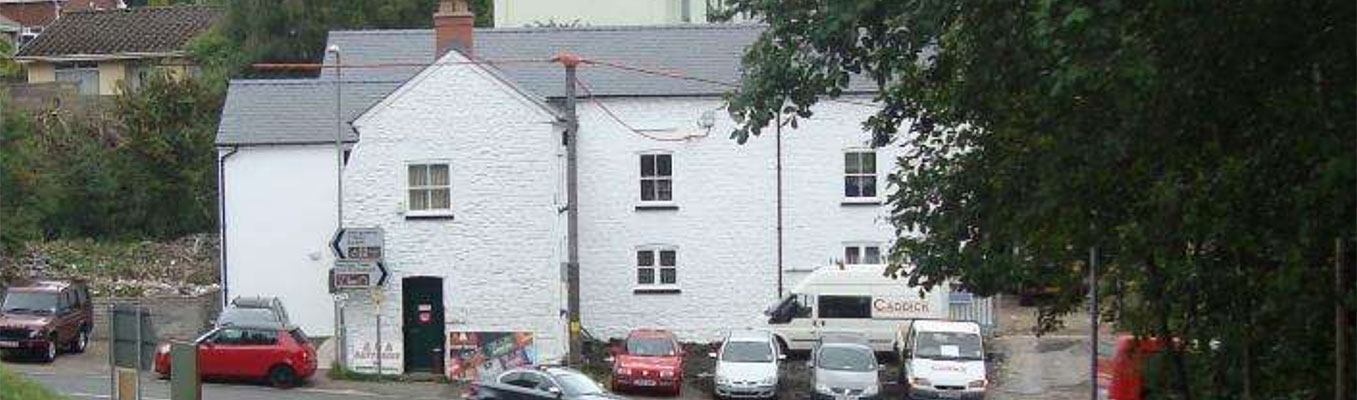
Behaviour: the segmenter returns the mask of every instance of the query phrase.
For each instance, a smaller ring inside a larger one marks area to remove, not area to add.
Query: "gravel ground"
[[[990,351],[995,353],[995,362],[990,367],[992,371],[990,394],[986,399],[995,400],[1065,400],[1088,399],[1090,390],[1090,371],[1089,324],[1085,315],[1077,314],[1066,317],[1063,329],[1038,337],[1031,332],[1035,324],[1036,309],[1017,305],[1016,300],[1010,301],[1006,299],[999,302],[997,313],[1002,319],[1001,329],[989,343]]]

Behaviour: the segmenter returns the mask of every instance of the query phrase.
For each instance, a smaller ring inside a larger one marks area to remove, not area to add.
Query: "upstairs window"
[[[876,152],[868,150],[853,150],[844,153],[844,195],[847,200],[873,200],[877,198],[877,181]]]
[[[407,180],[408,208],[410,212],[418,214],[423,213],[428,214],[445,213],[450,211],[450,186],[449,165],[445,163],[412,163],[407,166],[408,176]]]
[[[845,246],[843,263],[851,265],[864,264],[876,265],[877,264],[883,264],[883,260],[880,246],[873,244],[851,244]]]
[[[637,286],[672,286],[677,284],[677,267],[676,250],[672,248],[654,247],[637,249]]]
[[[672,154],[657,153],[640,155],[640,202],[672,202],[673,177],[672,172]]]

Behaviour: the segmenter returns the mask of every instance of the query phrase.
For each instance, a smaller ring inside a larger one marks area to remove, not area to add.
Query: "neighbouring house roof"
[[[697,24],[679,25],[554,28],[495,28],[474,30],[474,57],[488,62],[518,85],[544,98],[563,97],[565,73],[559,64],[535,64],[518,62],[493,64],[498,61],[547,60],[562,51],[570,51],[584,58],[680,74],[706,80],[731,83],[739,83],[743,52],[761,33],[765,26],[756,24]],[[343,72],[387,79],[407,79],[423,68],[419,66],[385,67],[360,67],[376,65],[431,63],[434,56],[434,38],[432,29],[407,30],[331,31],[329,43],[341,47],[342,63],[359,66]],[[721,94],[732,89],[724,85],[659,76],[598,65],[584,65],[579,68],[579,76],[598,96],[680,96]],[[850,89],[859,92],[874,91],[869,81],[855,80]],[[333,73],[328,69],[322,72],[322,78]],[[327,54],[326,64],[332,63]]]
[[[119,0],[0,0],[0,13],[6,17],[17,22],[23,27],[36,26],[44,26],[56,19],[58,11],[65,12],[94,9],[117,9],[119,4]]]
[[[219,9],[209,6],[190,6],[146,7],[97,11],[93,10],[69,12],[44,29],[43,34],[20,49],[15,58],[22,60],[48,60],[94,58],[134,58],[147,55],[180,53],[190,39],[208,29],[221,14]]]
[[[335,136],[335,114],[336,88],[332,79],[279,79],[275,80],[232,80],[229,85],[216,138],[217,145],[230,146],[333,143]],[[364,111],[381,100],[402,84],[403,80],[346,80],[341,81],[342,119],[346,127],[344,142],[356,141],[356,135],[348,124]]]

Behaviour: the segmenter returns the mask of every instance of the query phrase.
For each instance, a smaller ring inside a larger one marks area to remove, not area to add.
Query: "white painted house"
[[[376,322],[380,314],[384,373],[429,370],[443,365],[449,331],[532,332],[540,360],[557,360],[564,356],[567,333],[563,266],[566,260],[565,179],[561,101],[566,87],[561,65],[544,61],[564,50],[589,59],[725,82],[738,81],[741,53],[763,28],[752,24],[619,27],[355,31],[331,32],[329,43],[340,47],[344,64],[362,66],[423,59],[428,68],[353,68],[342,75],[357,82],[402,82],[344,117],[357,137],[343,172],[345,227],[381,227],[386,235],[386,264],[394,274],[378,296],[351,296],[344,303],[348,366],[371,372],[375,367]],[[686,341],[713,341],[721,330],[764,324],[763,310],[810,270],[833,263],[880,264],[893,233],[884,205],[886,174],[901,150],[895,146],[872,149],[860,123],[876,109],[865,104],[870,87],[855,86],[858,102],[825,102],[813,117],[781,132],[781,193],[778,189],[778,145],[772,129],[742,145],[727,137],[735,124],[722,109],[725,86],[594,64],[580,65],[581,95],[578,131],[581,311],[584,330],[596,338],[616,337],[637,326],[667,327]],[[222,124],[241,110],[256,110],[286,138],[290,129],[317,132],[296,137],[319,138],[329,131],[329,144],[285,140],[234,127],[239,143],[278,141],[271,145],[223,145],[225,201],[226,274],[229,291],[270,290],[284,296],[295,318],[324,325],[333,311],[322,280],[330,257],[323,247],[334,227],[333,146],[333,102],[333,72],[327,70],[313,84],[310,119],[291,126],[293,112],[281,104],[234,108],[229,97]],[[232,82],[232,97],[264,82]],[[781,254],[779,258],[778,198],[782,208]],[[502,60],[540,60],[544,62],[495,63]],[[462,51],[439,52],[436,43]],[[291,222],[305,213],[305,224]]]

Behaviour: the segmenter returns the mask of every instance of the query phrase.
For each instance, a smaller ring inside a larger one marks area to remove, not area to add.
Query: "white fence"
[[[992,332],[998,328],[998,321],[995,317],[994,307],[995,297],[977,297],[967,292],[951,292],[949,296],[949,317],[953,320],[978,322],[986,333]]]

